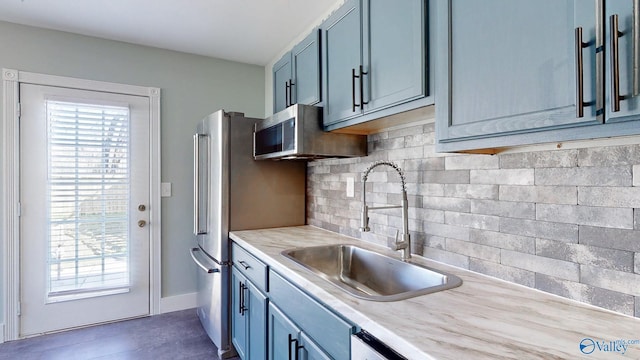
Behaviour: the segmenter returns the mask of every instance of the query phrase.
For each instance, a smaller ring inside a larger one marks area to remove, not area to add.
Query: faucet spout
[[[408,261],[411,257],[411,242],[408,227],[408,204],[405,177],[403,171],[397,164],[387,161],[378,161],[369,166],[364,172],[362,178],[363,182],[362,191],[362,207],[360,231],[366,232],[370,231],[369,224],[369,218],[368,213],[372,210],[376,210],[400,208],[402,209],[402,221],[403,225],[402,234],[402,240],[399,241],[398,237],[399,229],[395,241],[390,247],[394,250],[401,250],[402,254],[401,257],[403,261]],[[375,168],[382,165],[389,166],[398,172],[401,180],[402,192],[402,198],[401,205],[371,207],[367,205],[366,198],[366,183],[370,172]]]

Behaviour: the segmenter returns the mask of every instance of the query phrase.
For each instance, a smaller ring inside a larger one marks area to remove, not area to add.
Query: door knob
[[[146,225],[146,221],[142,220],[139,220],[138,222],[138,226],[141,228],[145,226]]]
[[[146,206],[142,204],[141,203],[138,207],[138,210],[142,212],[146,210]]]

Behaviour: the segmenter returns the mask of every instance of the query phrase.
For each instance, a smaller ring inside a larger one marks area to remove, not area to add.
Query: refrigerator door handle
[[[190,253],[191,257],[196,264],[200,268],[207,273],[215,273],[220,272],[220,269],[214,267],[214,268],[207,266],[200,260],[196,254],[196,253],[201,251],[200,248],[191,248]]]
[[[201,215],[200,209],[201,205],[200,199],[201,184],[200,180],[201,174],[202,169],[200,169],[200,138],[206,138],[206,135],[197,133],[193,137],[194,150],[193,148],[194,155],[194,234],[199,235],[206,234],[208,229],[202,229],[200,221]]]

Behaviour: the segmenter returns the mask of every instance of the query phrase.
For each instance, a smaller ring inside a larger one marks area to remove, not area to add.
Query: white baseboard
[[[166,313],[176,311],[184,310],[194,308],[197,306],[197,293],[193,292],[195,293],[190,293],[173,296],[165,297],[161,298],[160,303],[160,313]]]

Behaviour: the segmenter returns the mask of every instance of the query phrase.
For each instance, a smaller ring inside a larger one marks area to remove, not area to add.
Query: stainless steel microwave
[[[308,105],[295,104],[255,124],[254,135],[254,156],[255,160],[270,159],[313,159],[333,157],[354,157],[367,155],[367,135],[342,134],[322,131],[322,108]]]

